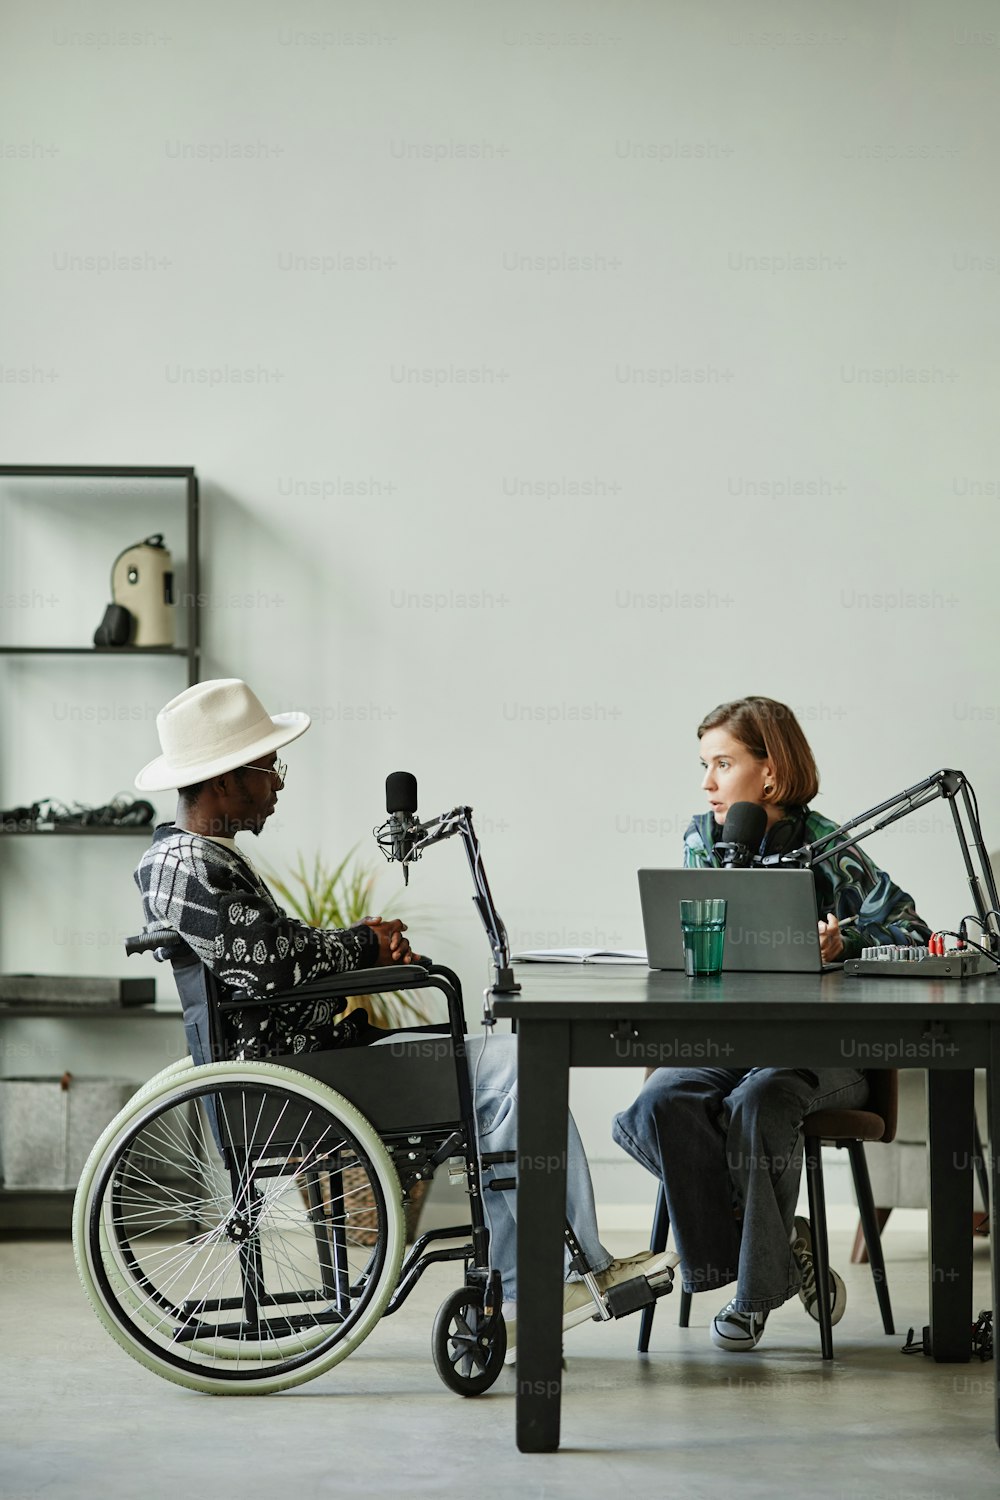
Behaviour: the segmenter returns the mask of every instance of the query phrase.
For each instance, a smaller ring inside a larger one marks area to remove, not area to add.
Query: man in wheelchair
[[[278,904],[235,837],[240,833],[258,834],[274,811],[287,771],[277,752],[309,729],[310,717],[301,711],[269,715],[246,684],[235,678],[198,683],[167,703],[156,719],[162,753],[138,774],[135,785],[144,791],[179,790],[175,822],[159,825],[134,874],[142,895],[148,933],[170,928],[213,975],[223,994],[247,992],[259,997],[295,989],[325,976],[382,965],[419,963],[400,921],[371,917],[346,930],[312,928],[290,917]],[[225,1054],[236,1061],[384,1043],[388,1033],[373,1026],[362,1008],[343,1018],[336,1000],[311,998],[306,990],[301,1003],[231,1012]],[[578,1129],[569,1118],[566,1214],[601,1294],[643,1275],[654,1290],[669,1284],[676,1255],[645,1252],[615,1260],[600,1242],[590,1175]],[[516,1153],[517,1083],[515,1038],[471,1037],[465,1045],[481,1153]],[[490,1234],[490,1260],[501,1281],[508,1351],[516,1340],[516,1191],[483,1193]],[[570,1270],[567,1254],[564,1329],[594,1317],[595,1301],[585,1282]]]

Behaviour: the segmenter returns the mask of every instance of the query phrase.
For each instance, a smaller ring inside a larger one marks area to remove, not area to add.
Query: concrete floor
[[[994,1444],[991,1414],[992,1365],[943,1366],[899,1352],[907,1327],[927,1321],[926,1252],[923,1234],[889,1224],[885,1242],[898,1337],[883,1336],[868,1269],[846,1265],[848,1235],[831,1235],[834,1262],[849,1284],[848,1312],[835,1332],[837,1359],[829,1369],[820,1364],[816,1329],[796,1300],[770,1316],[765,1342],[752,1355],[724,1355],[708,1343],[707,1324],[719,1299],[695,1298],[692,1328],[678,1330],[674,1298],[661,1303],[649,1356],[635,1355],[636,1318],[603,1328],[589,1323],[567,1335],[568,1378],[563,1407],[563,1448],[557,1455],[520,1456],[514,1443],[514,1370],[505,1370],[491,1393],[471,1401],[451,1395],[439,1381],[429,1358],[429,1329],[439,1301],[458,1283],[448,1266],[431,1269],[399,1314],[383,1321],[351,1359],[308,1384],[272,1397],[215,1399],[187,1392],[150,1374],[120,1351],[95,1320],[77,1281],[70,1248],[63,1240],[0,1243],[0,1318],[6,1354],[1,1371],[0,1493],[4,1500],[140,1500],[211,1495],[233,1497],[476,1496],[553,1500],[557,1497],[757,1497],[803,1494],[813,1500],[942,1500],[1000,1495],[1000,1452]],[[976,1242],[976,1309],[988,1305],[988,1244]],[[638,1247],[632,1236],[610,1243],[618,1252]]]

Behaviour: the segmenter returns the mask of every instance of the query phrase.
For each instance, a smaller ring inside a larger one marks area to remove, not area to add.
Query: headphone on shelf
[[[0,827],[6,832],[28,832],[51,826],[88,827],[141,827],[151,823],[156,813],[151,803],[144,800],[132,800],[125,794],[119,794],[107,804],[95,807],[77,803],[69,807],[53,799],[44,799],[27,807],[17,807],[0,812]]]
[[[171,555],[165,546],[162,533],[156,533],[124,549],[114,560],[111,571],[111,600],[93,637],[95,647],[120,647],[130,645],[141,647],[168,646],[174,643],[174,593]]]

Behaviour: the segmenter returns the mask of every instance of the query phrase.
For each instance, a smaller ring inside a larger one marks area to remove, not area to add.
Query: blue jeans
[[[516,1038],[511,1036],[474,1036],[466,1038],[467,1059],[473,1087],[480,1152],[517,1151],[517,1093]],[[568,1118],[566,1215],[593,1270],[602,1271],[612,1263],[612,1255],[600,1244],[592,1184],[583,1145],[571,1114]],[[500,1272],[504,1301],[516,1300],[517,1191],[491,1192],[486,1185],[494,1177],[516,1176],[515,1165],[503,1165],[483,1171],[484,1205],[490,1232],[490,1264]]]
[[[853,1069],[792,1070],[786,1069],[661,1068],[650,1076],[633,1105],[614,1118],[612,1136],[629,1154],[662,1180],[685,1290],[693,1292],[716,1289],[736,1280],[736,1309],[760,1312],[779,1306],[798,1291],[802,1279],[789,1246],[802,1166],[801,1121],[817,1108],[859,1108],[868,1100],[868,1083],[863,1074]]]

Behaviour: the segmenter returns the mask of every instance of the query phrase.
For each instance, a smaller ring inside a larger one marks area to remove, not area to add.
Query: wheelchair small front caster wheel
[[[438,1311],[432,1332],[432,1354],[436,1370],[445,1385],[460,1395],[473,1396],[483,1393],[493,1385],[503,1368],[507,1345],[506,1328],[500,1313],[488,1321],[484,1312],[484,1294],[481,1288],[463,1287],[449,1296]]]

